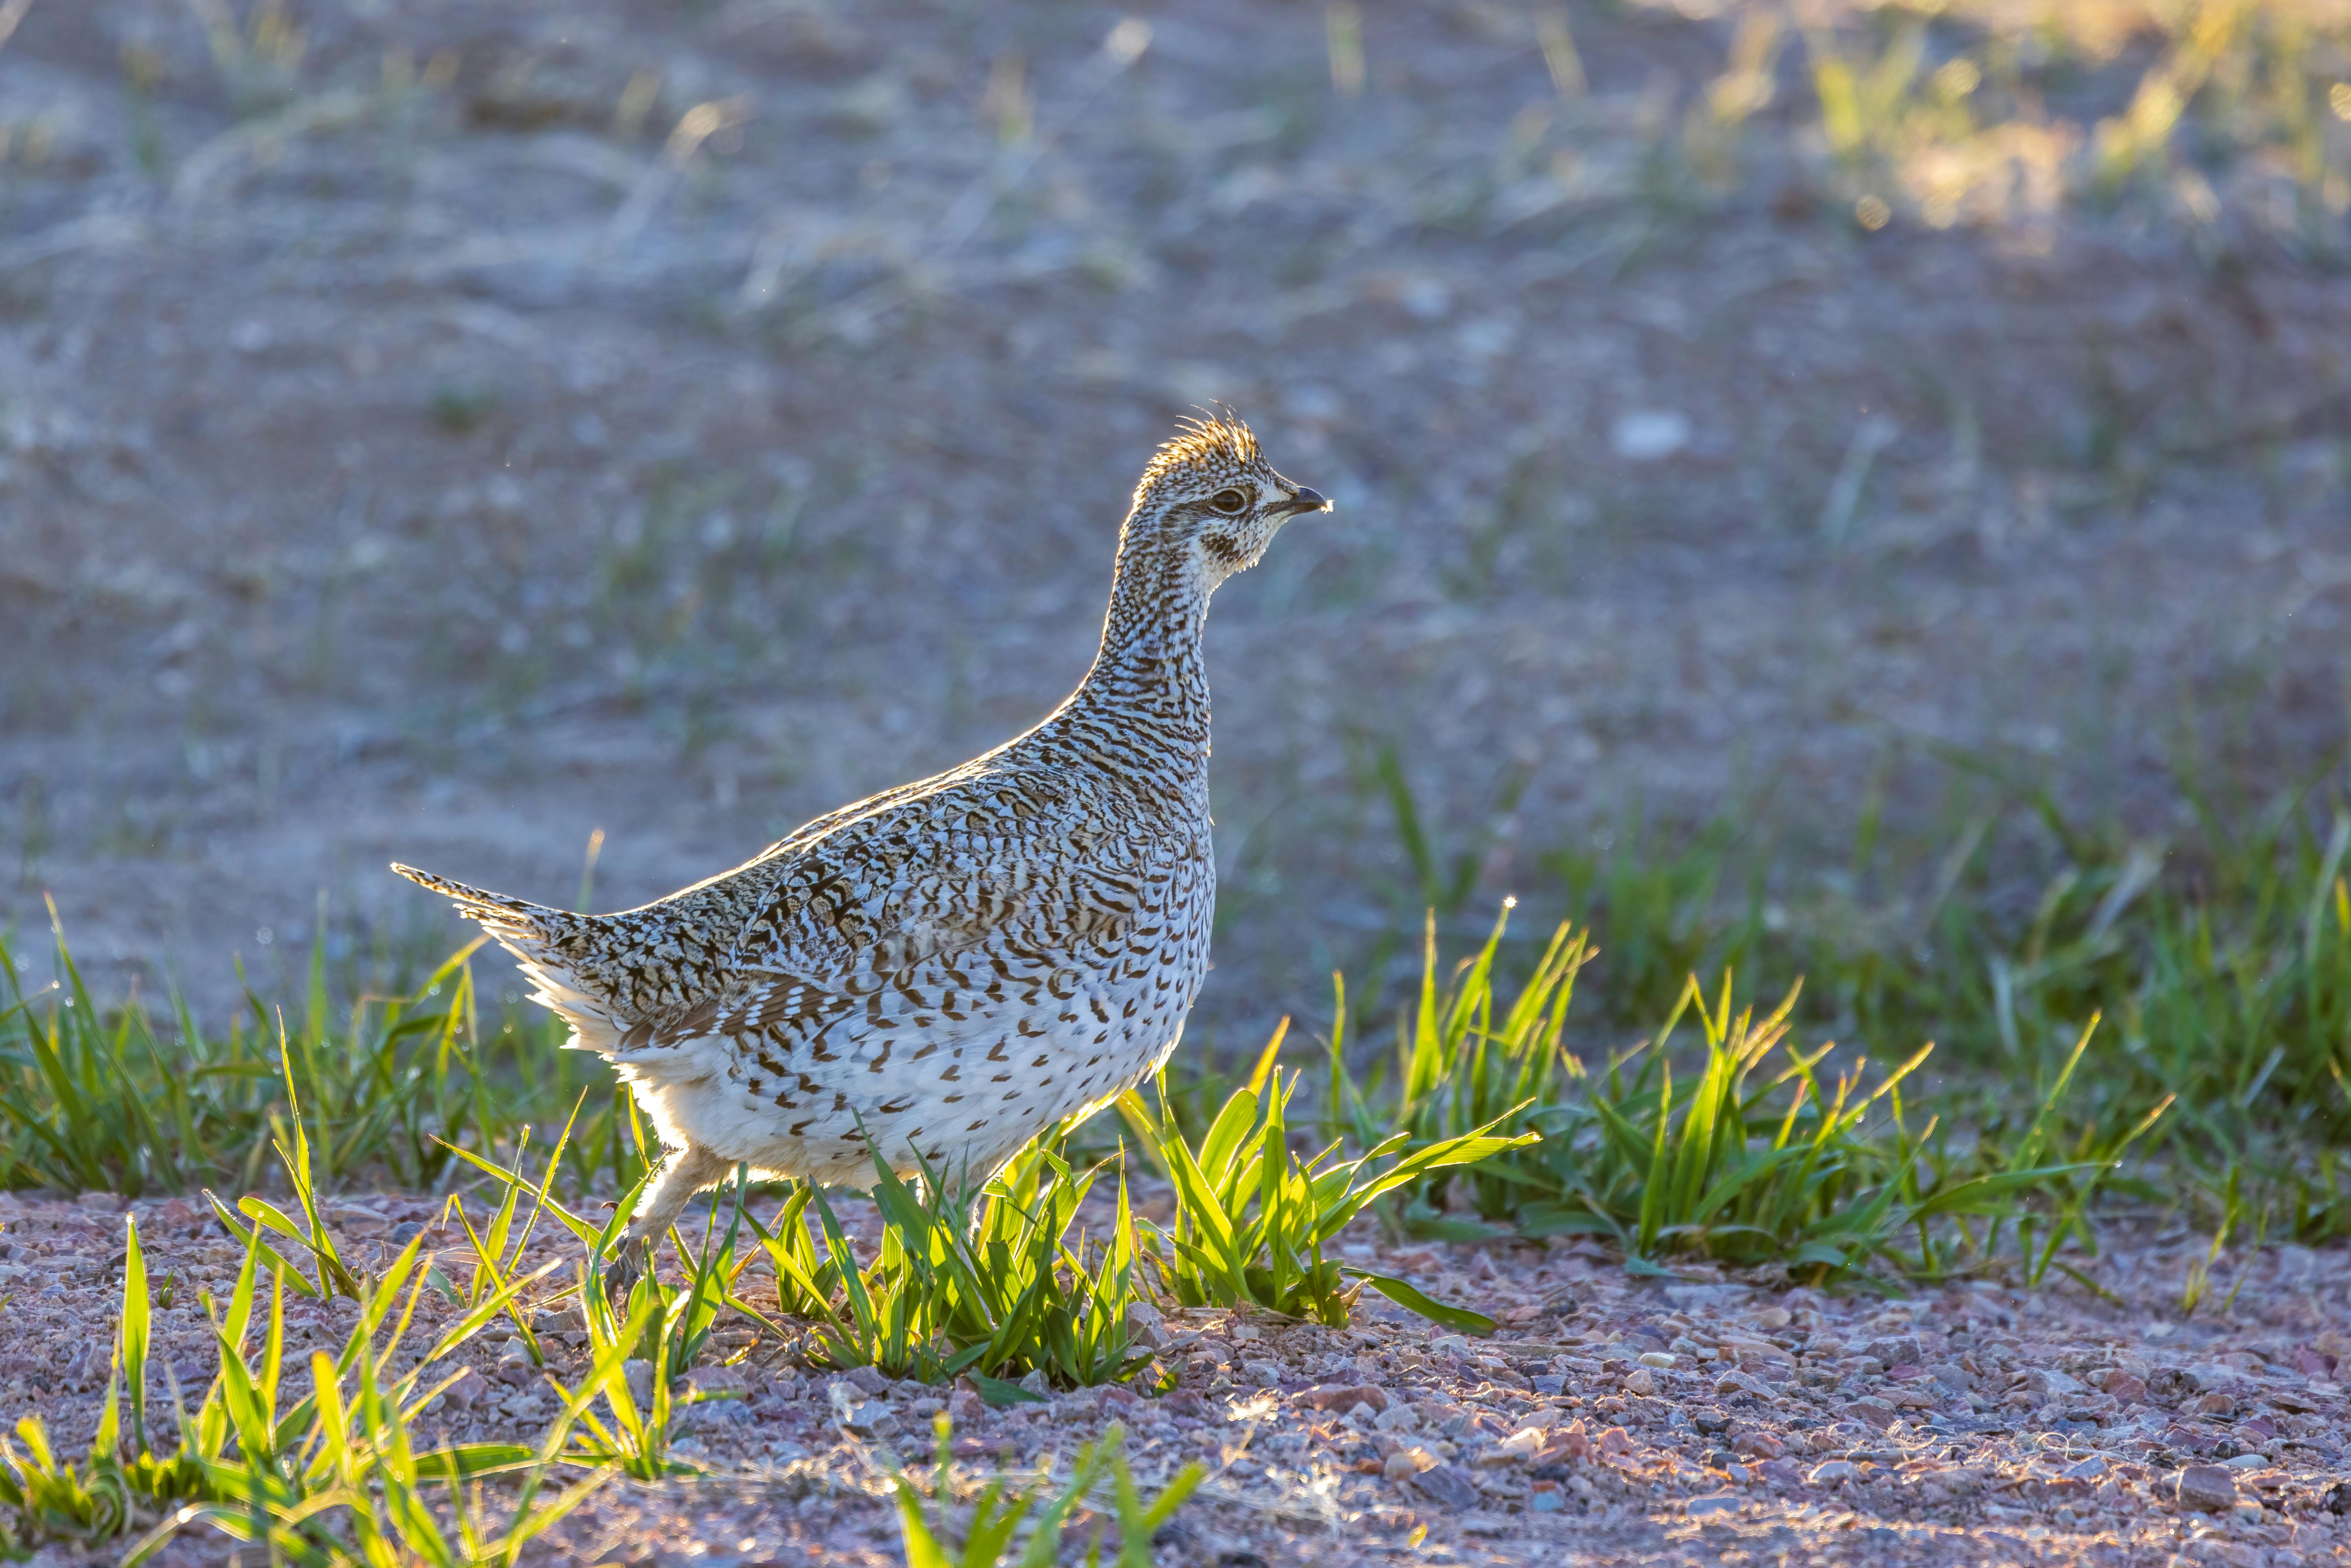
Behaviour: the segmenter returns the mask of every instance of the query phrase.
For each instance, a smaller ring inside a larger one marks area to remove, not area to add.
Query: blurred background
[[[2351,4],[1963,0],[1936,5],[1217,1],[1125,11],[1080,4],[366,0],[0,0],[0,919],[34,955],[55,907],[100,996],[183,994],[202,1019],[298,987],[315,944],[354,986],[441,956],[467,934],[390,858],[555,904],[631,905],[737,862],[820,810],[967,758],[1040,717],[1089,662],[1124,499],[1147,453],[1190,405],[1220,399],[1256,424],[1277,467],[1337,498],[1219,596],[1212,623],[1220,935],[1195,1038],[1251,1044],[1280,1012],[1328,1017],[1327,972],[1410,968],[1424,910],[1479,931],[1511,893],[1529,939],[1563,913],[1595,921],[1611,985],[1720,959],[1842,974],[1813,1005],[1865,1016],[1874,963],[1924,963],[1955,900],[2018,944],[2061,907],[2093,949],[2143,890],[2211,879],[2247,823],[2310,845],[2321,896],[2351,710],[2344,653],[2351,596]]]

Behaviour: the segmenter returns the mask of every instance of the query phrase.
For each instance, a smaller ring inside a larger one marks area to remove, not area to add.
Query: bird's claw
[[[617,1307],[624,1302],[637,1281],[645,1274],[649,1261],[650,1247],[641,1239],[631,1239],[623,1240],[601,1278],[608,1301]]]

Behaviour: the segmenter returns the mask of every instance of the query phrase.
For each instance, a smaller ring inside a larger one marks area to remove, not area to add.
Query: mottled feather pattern
[[[1207,796],[1209,709],[1201,642],[1208,597],[1223,578],[1253,563],[1288,517],[1326,503],[1267,468],[1247,427],[1224,416],[1190,424],[1151,460],[1123,529],[1100,653],[1080,688],[1036,728],[967,764],[825,814],[736,869],[634,911],[579,916],[395,867],[447,896],[517,956],[580,1046],[609,1054],[675,1155],[641,1208],[632,1233],[657,1233],[690,1193],[741,1161],[763,1172],[828,1181],[859,1178],[876,1151],[903,1172],[922,1162],[977,1178],[1060,1118],[1104,1103],[1165,1061],[1206,974],[1216,887]]]

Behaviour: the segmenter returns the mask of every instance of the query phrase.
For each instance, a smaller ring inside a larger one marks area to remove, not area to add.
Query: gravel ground
[[[1162,1564],[1531,1562],[1568,1550],[1588,1563],[2214,1563],[2250,1568],[2351,1561],[2350,1405],[2337,1378],[2351,1353],[2351,1250],[2281,1248],[2223,1256],[2204,1307],[2180,1322],[2179,1290],[2202,1239],[2120,1224],[2082,1269],[2105,1294],[1981,1280],[1889,1300],[1693,1267],[1671,1280],[1633,1278],[1593,1247],[1393,1248],[1351,1234],[1349,1249],[1501,1321],[1493,1339],[1468,1341],[1367,1296],[1343,1332],[1204,1310],[1136,1314],[1177,1387],[1158,1400],[1109,1388],[996,1412],[969,1392],[814,1371],[726,1326],[718,1349],[741,1364],[696,1371],[697,1385],[740,1395],[690,1412],[680,1451],[708,1473],[658,1487],[614,1484],[541,1544],[539,1560],[581,1565],[900,1561],[884,1477],[897,1452],[921,1462],[935,1412],[949,1410],[964,1480],[1036,1466],[1122,1423],[1144,1490],[1196,1458],[1210,1479],[1160,1539]],[[65,1448],[87,1442],[102,1393],[121,1250],[120,1200],[2,1197],[0,1415],[39,1411]],[[213,1374],[209,1333],[190,1286],[225,1292],[240,1255],[187,1200],[135,1203],[154,1279],[178,1278],[178,1299],[157,1315],[157,1353],[191,1388]],[[475,1370],[426,1421],[426,1439],[535,1438],[555,1406],[512,1345],[482,1338],[459,1354]],[[429,1246],[463,1241],[429,1199],[390,1196],[344,1203],[332,1221],[361,1256],[425,1228]],[[350,1306],[289,1306],[289,1351],[340,1343]],[[192,1537],[168,1549],[167,1564],[224,1562],[225,1542]],[[577,1375],[581,1335],[551,1323],[552,1372]],[[428,1292],[411,1342],[422,1343],[447,1307]],[[843,1218],[870,1228],[872,1211],[852,1200]],[[81,1561],[53,1544],[39,1562]]]

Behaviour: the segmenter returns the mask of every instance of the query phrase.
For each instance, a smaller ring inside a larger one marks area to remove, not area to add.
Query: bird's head
[[[1127,526],[1130,538],[1165,552],[1189,556],[1209,587],[1257,563],[1282,525],[1298,513],[1330,510],[1330,502],[1317,491],[1289,481],[1265,462],[1252,431],[1228,413],[1184,421],[1179,434],[1158,448],[1138,484]]]

